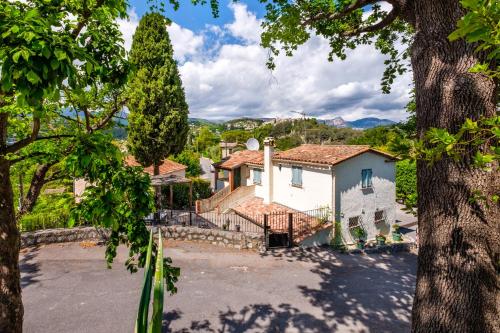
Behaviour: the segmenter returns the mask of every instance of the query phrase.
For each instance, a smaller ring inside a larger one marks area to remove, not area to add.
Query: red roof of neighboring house
[[[275,152],[273,155],[273,161],[289,161],[318,164],[334,165],[366,152],[370,152],[384,156],[389,159],[396,160],[395,157],[387,153],[371,148],[367,145],[327,145],[306,144],[285,151]],[[218,163],[214,164],[215,167],[222,169],[233,169],[239,167],[244,164],[255,165],[263,165],[264,156],[262,151],[241,150],[232,154],[225,159]]]
[[[187,168],[188,167],[184,165],[167,159],[165,159],[159,167],[160,176],[161,175],[183,170]],[[125,164],[129,166],[141,166],[135,159],[132,155],[130,155],[125,158]],[[154,174],[154,170],[153,166],[149,166],[144,168],[144,172],[148,173],[148,174],[152,175]]]
[[[263,151],[257,151],[244,150],[238,151],[232,154],[227,158],[218,163],[214,164],[215,167],[223,169],[231,169],[236,168],[244,164],[263,164]]]
[[[395,159],[394,156],[384,152],[376,150],[367,145],[325,145],[306,144],[281,152],[275,152],[273,156],[273,160],[293,161],[318,164],[334,165],[351,158],[366,152],[376,153],[391,159]]]

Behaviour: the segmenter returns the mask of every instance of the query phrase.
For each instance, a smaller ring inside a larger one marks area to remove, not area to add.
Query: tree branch
[[[363,27],[358,28],[354,30],[345,32],[345,33],[341,34],[346,37],[350,37],[359,35],[363,33],[373,32],[381,29],[384,28],[392,23],[398,17],[399,13],[395,6],[382,20],[375,24]]]
[[[30,187],[26,195],[22,200],[21,207],[16,215],[16,219],[18,220],[25,214],[31,212],[40,194],[42,187],[46,183],[45,178],[47,174],[50,169],[56,162],[39,165],[36,171],[31,180]]]
[[[104,4],[104,0],[98,0],[95,7],[92,9],[86,9],[81,16],[80,20],[77,25],[73,30],[71,34],[73,38],[77,38],[81,31],[86,25],[87,24],[89,19],[92,14],[92,12],[100,7]]]
[[[346,7],[341,11],[330,13],[332,12],[322,12],[318,14],[307,19],[301,23],[302,26],[306,26],[320,20],[333,20],[342,18],[346,16],[354,11],[363,7],[367,5],[379,2],[379,0],[358,0]]]
[[[14,153],[23,148],[34,141],[37,137],[40,129],[40,120],[38,117],[34,117],[33,123],[32,132],[30,136],[14,143],[14,144],[10,145],[3,149],[2,153]]]

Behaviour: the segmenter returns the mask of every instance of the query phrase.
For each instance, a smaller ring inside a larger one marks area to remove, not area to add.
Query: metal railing
[[[196,201],[197,213],[201,213],[208,212],[214,209],[218,204],[221,200],[231,193],[230,186],[227,186],[222,189],[210,197],[206,199],[198,200]]]
[[[263,233],[263,227],[246,218],[234,213],[224,213],[220,214],[214,211],[202,213],[197,213],[193,211],[169,210],[162,210],[160,213],[160,220],[155,222],[153,214],[144,220],[147,224],[151,224],[167,226],[171,225],[186,226],[190,226],[202,228],[217,229],[231,231],[242,232]]]

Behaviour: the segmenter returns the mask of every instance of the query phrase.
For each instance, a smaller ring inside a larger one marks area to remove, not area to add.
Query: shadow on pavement
[[[321,277],[317,288],[300,285],[296,286],[313,307],[320,312],[321,316],[305,313],[291,304],[282,303],[277,306],[269,304],[250,304],[240,309],[230,309],[219,313],[219,321],[213,323],[207,320],[193,321],[190,326],[176,331],[177,333],[192,332],[284,332],[289,330],[303,332],[329,332],[342,331],[365,332],[410,332],[411,309],[414,291],[416,271],[416,254],[400,253],[393,255],[345,255],[334,252],[327,248],[300,249],[295,248],[290,250],[269,251],[262,256],[271,256],[279,260],[313,263],[311,271]]]
[[[39,246],[34,246],[36,247],[31,247],[23,250],[22,256],[20,256],[19,267],[20,265],[20,271],[22,272],[21,277],[21,287],[24,288],[31,284],[38,283],[37,277],[40,276],[40,264],[34,260],[39,252]]]

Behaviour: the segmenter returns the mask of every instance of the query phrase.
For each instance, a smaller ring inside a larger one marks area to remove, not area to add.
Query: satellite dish
[[[252,151],[256,151],[259,150],[259,144],[258,140],[254,138],[251,138],[247,140],[246,145],[247,149]]]

